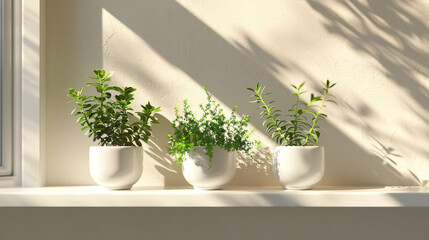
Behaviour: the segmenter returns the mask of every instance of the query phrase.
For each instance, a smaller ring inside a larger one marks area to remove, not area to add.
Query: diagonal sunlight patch
[[[199,115],[198,105],[207,98],[203,86],[188,73],[166,58],[153,45],[151,41],[157,41],[171,49],[167,54],[174,54],[174,58],[184,65],[191,61],[192,53],[190,53],[192,46],[189,42],[176,39],[163,36],[165,30],[160,29],[156,24],[137,28],[124,23],[123,18],[113,14],[108,9],[102,9],[102,35],[103,67],[109,71],[115,71],[112,84],[132,86],[137,88],[136,101],[133,108],[137,110],[140,104],[150,101],[152,105],[162,106],[161,123],[155,126],[151,140],[145,147],[145,156],[143,177],[139,185],[186,185],[181,176],[181,171],[174,163],[172,157],[167,154],[166,149],[168,145],[166,135],[172,132],[171,121],[174,117],[174,107],[179,105],[182,110],[184,99],[188,99],[191,106],[195,113]],[[262,170],[254,166],[249,167],[247,159],[242,156],[239,160],[239,167],[246,167],[247,171],[254,170],[252,174],[257,174],[263,171],[264,175],[271,174],[271,169],[267,170],[267,165]],[[213,87],[208,86],[209,90],[228,114],[233,108],[217,97]],[[256,129],[254,136],[262,136],[264,142],[273,143],[261,130]],[[274,180],[267,176],[265,181],[260,179],[254,184],[272,183]],[[133,15],[132,22],[145,21],[138,16]],[[258,156],[265,159],[267,154],[264,148]],[[236,184],[246,182],[237,177]],[[247,96],[243,99],[248,101]],[[243,108],[238,105],[238,109]],[[148,38],[152,40],[148,42]]]
[[[102,12],[102,35],[103,67],[108,71],[115,71],[115,75],[112,79],[115,84],[137,87],[136,102],[140,103],[147,102],[150,98],[153,104],[160,104],[161,101],[169,107],[174,107],[175,102],[170,103],[162,100],[170,100],[166,98],[172,93],[175,82],[169,76],[177,75],[180,70],[173,68],[137,34],[103,7]]]

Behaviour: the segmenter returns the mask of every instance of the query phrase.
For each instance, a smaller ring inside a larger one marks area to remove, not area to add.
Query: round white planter
[[[90,146],[90,174],[94,181],[98,184],[109,189],[116,190],[122,190],[129,189],[140,179],[143,168],[142,164],[143,156],[143,147],[125,146]]]
[[[324,148],[316,146],[281,146],[275,148],[274,152],[273,169],[274,175],[284,189],[311,189],[314,185],[320,181],[324,174]]]
[[[236,170],[236,161],[234,157],[234,154],[218,147],[213,147],[212,168],[208,168],[210,167],[209,157],[206,155],[206,151],[204,147],[192,147],[190,152],[184,155],[184,160],[182,164],[182,173],[187,182],[193,185],[194,189],[203,190],[210,190],[221,189],[234,177]]]

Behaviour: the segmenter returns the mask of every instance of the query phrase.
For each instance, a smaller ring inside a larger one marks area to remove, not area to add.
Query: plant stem
[[[265,108],[267,111],[269,117],[266,119],[271,119],[274,124],[275,124],[276,130],[279,134],[285,141],[288,146],[288,141],[283,133],[280,131],[281,129],[277,123],[277,122],[272,115],[271,111],[268,106],[265,102],[263,98],[260,94],[261,93],[257,92],[256,93],[263,104]]]
[[[297,100],[295,112],[294,127],[294,132],[293,134],[295,140],[296,138],[298,125],[297,120],[298,122],[298,111],[299,99],[299,95],[300,93],[298,89],[297,94]],[[296,142],[295,143],[296,145]]]
[[[324,105],[325,104],[328,93],[328,89],[325,89],[324,94],[323,100],[316,114],[313,124],[311,128],[308,132],[309,133],[311,133],[313,132],[315,127],[318,120],[318,118]],[[309,135],[308,133],[306,139],[304,143],[302,146],[306,146],[309,140]],[[317,141],[319,140],[316,140],[316,144],[317,146]]]

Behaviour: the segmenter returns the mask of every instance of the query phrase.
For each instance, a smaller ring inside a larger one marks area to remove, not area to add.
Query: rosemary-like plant
[[[265,87],[261,87],[258,81],[255,89],[249,88],[246,88],[254,94],[250,96],[256,99],[250,102],[253,103],[257,103],[262,111],[260,114],[261,119],[264,119],[263,124],[266,128],[267,132],[271,133],[271,137],[279,144],[283,146],[297,146],[318,145],[321,127],[318,125],[319,121],[324,121],[327,117],[327,115],[321,111],[325,106],[326,102],[331,102],[335,103],[334,96],[329,93],[329,90],[336,85],[336,83],[332,84],[327,80],[319,96],[315,96],[312,92],[308,103],[302,100],[302,95],[306,92],[301,90],[305,83],[305,81],[298,86],[292,85],[296,92],[290,93],[296,96],[296,101],[288,111],[286,119],[282,118],[282,112],[273,105],[274,101],[269,101],[266,97],[272,92],[264,93]]]
[[[249,115],[243,115],[242,120],[238,119],[235,114],[236,106],[232,111],[231,116],[227,118],[220,107],[220,104],[215,102],[205,86],[204,86],[207,96],[207,101],[206,105],[200,104],[199,107],[203,112],[202,117],[198,119],[191,110],[187,100],[184,100],[183,116],[179,114],[178,106],[175,107],[175,118],[172,123],[174,134],[168,134],[170,143],[169,152],[177,156],[175,161],[177,165],[182,165],[184,154],[191,152],[191,147],[198,146],[205,147],[207,156],[209,156],[210,168],[212,165],[213,147],[217,146],[228,151],[241,151],[253,159],[252,147],[260,147],[260,141],[252,141],[249,139],[252,132],[246,129],[249,119]]]
[[[100,146],[142,146],[142,141],[147,142],[151,133],[151,124],[159,122],[154,113],[161,111],[160,107],[154,107],[149,102],[145,105],[141,105],[143,111],[133,113],[133,109],[129,105],[135,101],[133,93],[137,89],[130,87],[125,87],[109,86],[106,82],[110,81],[113,71],[106,74],[104,69],[98,69],[93,71],[96,77],[89,77],[97,81],[93,82],[87,82],[86,85],[95,87],[99,96],[87,96],[82,94],[83,88],[77,90],[70,88],[68,96],[74,99],[68,102],[75,102],[77,106],[71,114],[79,117],[76,123],[81,125],[81,131],[86,130],[85,134],[95,142],[96,140]]]

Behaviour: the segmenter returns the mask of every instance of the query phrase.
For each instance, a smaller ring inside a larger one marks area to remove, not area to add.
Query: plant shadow
[[[147,144],[148,148],[145,152],[153,161],[151,164],[155,169],[158,173],[162,175],[164,182],[164,186],[184,186],[188,185],[184,178],[182,177],[181,168],[176,165],[171,155],[169,155],[167,148],[169,144],[168,141],[168,133],[172,133],[173,129],[171,126],[171,122],[161,114],[156,114],[156,116],[159,120],[159,124],[155,124],[152,129],[152,135],[149,140]],[[148,167],[152,169],[152,166]]]
[[[151,158],[146,160],[151,162],[145,164],[146,171],[149,172],[154,168],[163,178],[163,183],[165,187],[178,186],[190,186],[183,177],[181,167],[176,165],[173,156],[169,154],[167,148],[169,145],[168,134],[173,132],[170,121],[162,115],[157,112],[156,116],[161,123],[153,125],[152,135],[147,144],[147,150],[144,152]],[[249,159],[249,157],[240,152],[235,152],[234,156],[237,161],[237,170],[236,174],[229,185],[234,186],[244,186],[271,185],[275,184],[272,174],[272,160],[271,152],[268,147],[261,147],[255,151],[255,159],[261,163],[261,164]],[[145,178],[145,171],[143,174],[143,178]]]
[[[429,49],[420,42],[429,39],[429,27],[425,21],[415,16],[411,10],[423,8],[421,1],[402,1],[396,0],[390,1],[369,0],[364,3],[356,0],[340,2],[336,7],[320,1],[306,0],[309,5],[325,19],[324,26],[327,31],[336,36],[345,40],[353,50],[369,57],[376,61],[381,68],[380,72],[395,85],[402,88],[410,95],[411,99],[404,102],[411,111],[424,122],[429,123],[429,115],[421,113],[429,111],[429,89],[422,79],[429,79]],[[342,11],[337,10],[342,7]]]

